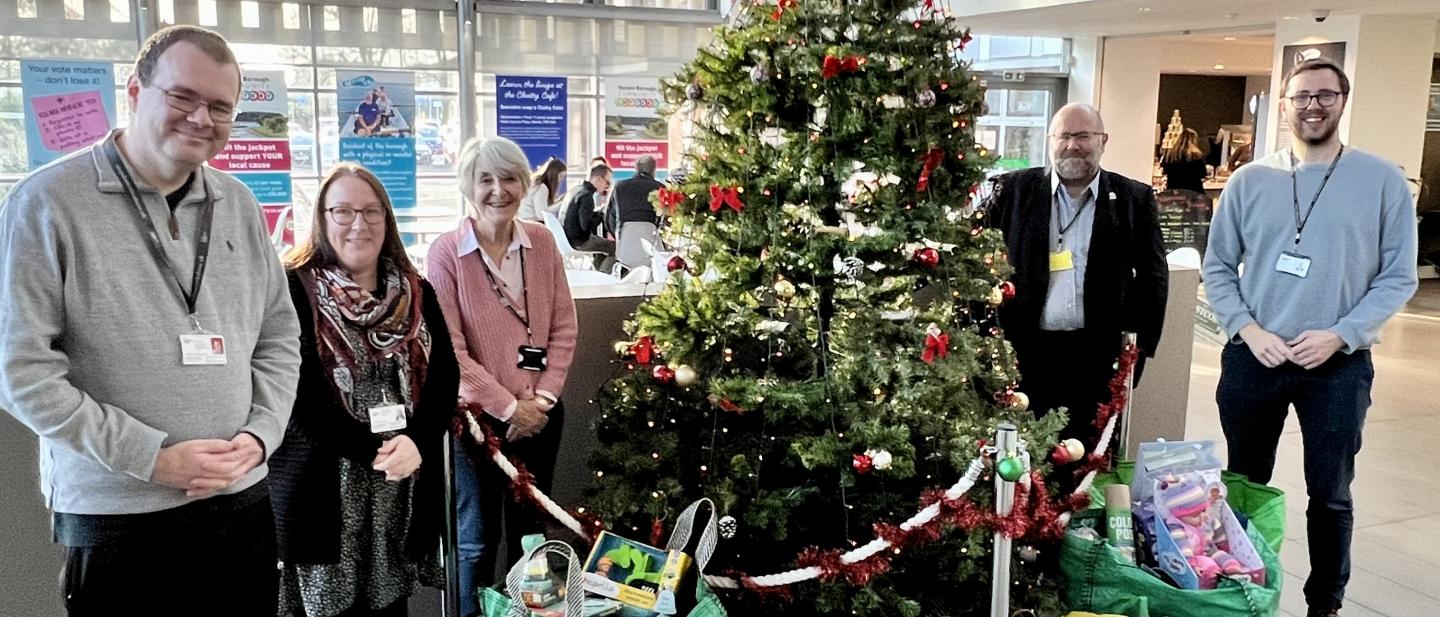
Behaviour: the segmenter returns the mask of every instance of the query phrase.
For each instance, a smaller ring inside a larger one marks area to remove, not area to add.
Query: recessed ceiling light
[[[1152,9],[1149,7],[1139,7],[1138,12],[1141,13],[1151,13]]]
[[[1288,21],[1297,20],[1298,18],[1294,16],[1284,16],[1283,19]]]
[[[1223,41],[1236,41],[1237,37],[1232,36],[1231,36],[1224,37]]]
[[[1217,64],[1212,67],[1216,70],[1223,70],[1225,69],[1225,65],[1221,64]]]

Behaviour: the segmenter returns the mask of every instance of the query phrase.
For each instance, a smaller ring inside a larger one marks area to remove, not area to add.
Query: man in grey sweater
[[[234,178],[202,165],[226,144],[240,92],[239,66],[223,38],[199,28],[177,27],[159,31],[143,45],[126,89],[132,114],[130,127],[34,172],[15,187],[0,207],[0,368],[0,406],[40,437],[41,490],[54,514],[54,536],[67,550],[62,592],[70,615],[98,615],[138,608],[147,614],[274,615],[277,587],[273,521],[266,486],[265,456],[279,447],[299,380],[298,324],[283,275],[252,194]]]
[[[1304,590],[1311,617],[1338,616],[1349,576],[1354,507],[1350,490],[1374,373],[1368,348],[1378,342],[1383,324],[1404,306],[1418,286],[1416,216],[1407,184],[1398,166],[1340,143],[1337,129],[1351,85],[1340,66],[1325,58],[1300,63],[1285,78],[1281,110],[1294,136],[1294,146],[1240,168],[1229,180],[1213,220],[1203,273],[1207,297],[1233,341],[1223,350],[1217,400],[1228,447],[1230,469],[1263,484],[1271,479],[1280,434],[1290,405],[1294,404],[1304,443],[1304,470],[1309,502],[1307,520],[1311,571]]]

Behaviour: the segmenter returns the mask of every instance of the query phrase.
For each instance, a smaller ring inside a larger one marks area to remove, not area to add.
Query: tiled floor
[[[1440,328],[1440,317],[1401,313],[1386,326],[1383,343],[1373,349],[1377,373],[1353,490],[1356,503],[1356,528],[1352,553],[1352,578],[1347,591],[1344,617],[1440,617],[1440,456]],[[1304,514],[1306,506],[1299,427],[1292,412],[1281,442],[1273,484],[1287,492],[1287,535],[1281,554],[1285,575],[1282,598],[1282,615],[1304,617],[1305,605],[1301,589],[1309,569]],[[1212,439],[1224,450],[1214,395],[1219,372],[1219,348],[1196,340],[1186,432],[1189,439]],[[1424,292],[1440,291],[1432,284]]]

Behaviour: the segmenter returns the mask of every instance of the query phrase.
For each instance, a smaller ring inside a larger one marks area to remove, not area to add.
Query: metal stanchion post
[[[445,518],[444,545],[442,549],[445,578],[442,613],[446,617],[460,617],[458,546],[458,531],[455,506],[455,491],[453,467],[454,456],[451,438],[448,433],[443,437],[442,456],[442,464],[445,478],[444,485]]]
[[[993,549],[992,591],[991,617],[1009,617],[1009,593],[1010,585],[1012,540],[998,531],[994,534]],[[1015,456],[1017,447],[1017,427],[1009,423],[1001,423],[997,428],[997,433],[995,442],[997,463],[1005,457]],[[997,470],[995,474],[995,501],[996,513],[1002,516],[1010,515],[1013,506],[1015,486],[1013,482],[1005,481]]]
[[[1126,390],[1125,403],[1120,421],[1120,427],[1119,446],[1116,461],[1130,460],[1130,444],[1131,434],[1132,404],[1134,385],[1134,374],[1133,369],[1125,381]],[[1137,344],[1137,334],[1133,332],[1122,332],[1122,351],[1135,348]]]

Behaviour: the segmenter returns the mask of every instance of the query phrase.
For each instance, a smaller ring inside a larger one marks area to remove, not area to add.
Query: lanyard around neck
[[[207,183],[201,179],[205,194],[195,253],[191,283],[188,290],[169,260],[152,218],[145,205],[135,181],[120,159],[117,146],[111,142],[104,150],[111,167],[119,178],[136,215],[137,221],[153,256],[162,271],[169,274],[175,281],[188,314],[198,329],[198,324],[195,320],[196,307],[207,264],[215,204]],[[203,173],[202,169],[195,173]]]
[[[525,263],[525,251],[523,247],[519,248],[522,280],[522,297],[524,304],[525,315],[523,316],[516,310],[512,302],[504,293],[488,263],[484,263],[483,248],[481,246],[482,262],[487,278],[500,304],[506,308],[526,329],[527,341],[533,344],[533,336],[529,319],[528,292],[528,284]]]
[[[1294,212],[1296,231],[1294,242],[1297,247],[1300,243],[1303,230],[1307,224],[1323,191],[1332,175],[1344,151],[1343,143],[1327,170],[1319,186],[1313,196],[1303,218],[1301,216],[1298,195],[1298,182],[1296,176],[1296,172],[1299,162],[1291,151],[1291,157],[1292,199],[1294,207]]]

